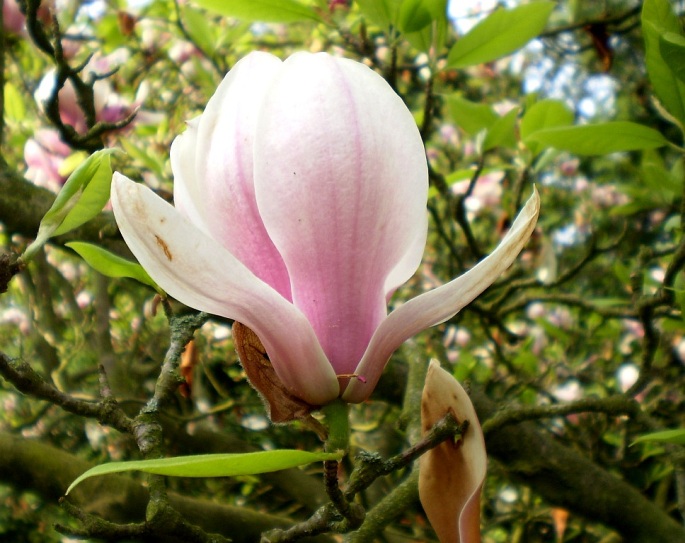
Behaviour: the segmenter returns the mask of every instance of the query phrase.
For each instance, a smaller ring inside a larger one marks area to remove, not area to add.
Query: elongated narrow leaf
[[[448,56],[448,68],[462,68],[492,61],[512,53],[519,49],[542,32],[556,3],[549,1],[540,1],[509,9],[498,9],[463,36],[451,49]]]
[[[24,257],[28,258],[51,237],[63,234],[80,226],[94,217],[100,212],[109,199],[112,173],[110,161],[110,155],[116,151],[113,149],[106,149],[95,152],[82,163],[69,177],[57,196],[51,207],[46,213],[41,221],[36,239],[24,253]]]
[[[139,264],[120,257],[96,245],[84,242],[70,242],[65,245],[72,249],[88,263],[93,268],[97,271],[106,276],[114,278],[132,278],[144,284],[151,286],[161,293],[164,292],[156,284],[143,268]]]
[[[682,34],[681,24],[673,9],[673,3],[669,0],[644,0],[642,14],[642,28],[645,45],[645,61],[649,78],[656,95],[668,112],[682,122],[685,122],[685,84],[678,79],[662,55],[660,47],[660,37],[670,32],[678,34]]]
[[[270,472],[297,467],[314,462],[328,460],[340,460],[344,456],[343,452],[330,453],[293,450],[274,450],[248,453],[200,455],[125,462],[114,462],[93,467],[77,478],[68,488],[66,494],[84,480],[91,477],[130,471],[140,471],[160,475],[182,477],[222,477],[257,474]]]
[[[264,22],[270,22],[285,23],[310,20],[321,21],[320,16],[309,6],[294,0],[196,0],[197,4],[206,9],[222,15],[253,22],[259,21]]]
[[[661,55],[667,65],[675,76],[681,83],[685,83],[685,35],[668,32],[661,36],[659,42]]]
[[[652,442],[668,443],[673,444],[685,445],[685,429],[674,429],[670,430],[666,430],[643,435],[636,438],[633,443]]]
[[[580,155],[601,155],[616,152],[658,148],[667,144],[668,142],[661,133],[654,129],[635,123],[618,121],[592,125],[565,127],[558,127],[540,130],[529,135],[527,141],[539,143],[544,146],[551,147]]]

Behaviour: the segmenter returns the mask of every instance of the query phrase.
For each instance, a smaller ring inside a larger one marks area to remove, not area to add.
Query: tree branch
[[[94,465],[62,450],[36,441],[23,438],[4,432],[0,432],[0,480],[21,490],[38,492],[46,501],[57,501],[74,479]],[[192,519],[206,531],[219,533],[237,543],[255,543],[263,530],[290,527],[294,522],[287,518],[259,512],[243,507],[236,507],[183,496],[169,492],[170,503],[183,517]],[[103,517],[116,522],[144,522],[142,516],[148,500],[148,491],[144,486],[125,476],[106,476],[93,478],[79,485],[69,496],[69,500],[80,503],[83,511]],[[333,543],[331,538],[324,536],[303,541],[322,543]],[[163,541],[183,542],[183,538],[164,537]]]

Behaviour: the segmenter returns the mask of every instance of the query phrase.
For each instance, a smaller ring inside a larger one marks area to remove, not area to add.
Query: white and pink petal
[[[426,233],[425,203],[427,192],[427,166],[422,142],[413,118],[402,101],[379,75],[360,63],[323,54],[297,53],[286,60],[267,92],[258,122],[255,143],[255,184],[257,204],[267,230],[286,263],[292,286],[293,301],[307,316],[338,375],[353,372],[377,326],[386,315],[386,283],[391,274],[393,283],[405,282],[418,265]]]
[[[112,188],[112,203],[115,216],[123,237],[137,259],[155,281],[172,296],[190,307],[239,321],[252,329],[260,338],[266,349],[277,375],[292,393],[313,405],[321,405],[330,402],[338,396],[339,388],[337,378],[322,349],[311,326],[304,315],[271,287],[256,276],[220,244],[200,231],[174,208],[145,187],[115,172]]]
[[[380,324],[372,338],[364,355],[354,373],[364,378],[351,381],[343,393],[343,399],[353,403],[364,401],[373,391],[390,356],[404,341],[426,329],[441,323],[455,315],[491,285],[514,261],[529,239],[534,229],[538,218],[540,202],[538,193],[535,189],[533,194],[519,214],[499,246],[487,257],[466,273],[444,285],[413,298],[396,309]]]

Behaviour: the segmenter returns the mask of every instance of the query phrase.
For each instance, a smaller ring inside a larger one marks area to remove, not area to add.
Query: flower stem
[[[358,504],[348,502],[339,486],[338,471],[338,460],[324,461],[324,482],[326,491],[334,507],[341,516],[354,528],[358,527],[363,521],[365,512],[362,507]],[[329,433],[324,450],[329,452],[341,450],[347,452],[349,448],[350,431],[349,422],[349,405],[341,400],[337,400],[321,409],[325,415]]]
[[[337,400],[321,408],[326,418],[326,423],[329,432],[325,447],[327,452],[332,452],[340,450],[347,452],[349,448],[350,429],[349,422],[349,405],[341,400]]]

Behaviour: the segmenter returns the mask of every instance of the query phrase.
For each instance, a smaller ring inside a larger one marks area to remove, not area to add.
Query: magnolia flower
[[[374,388],[390,355],[409,337],[454,315],[486,288],[513,262],[534,229],[540,203],[534,194],[497,250],[462,277],[413,299],[387,314],[387,302],[396,289],[411,277],[420,263],[427,235],[427,168],[423,144],[413,117],[384,79],[361,63],[324,54],[297,53],[283,62],[268,53],[254,52],[238,62],[222,82],[201,116],[189,122],[186,132],[176,139],[171,147],[175,209],[148,189],[116,173],[113,180],[112,204],[122,235],[139,261],[162,288],[185,305],[244,323],[259,336],[277,376],[291,393],[314,406],[323,405],[339,397],[351,403],[365,400]]]
[[[3,20],[3,30],[9,34],[24,35],[25,33],[25,17],[21,10],[17,0],[4,0],[2,4]]]
[[[67,177],[62,168],[65,161],[73,150],[61,140],[58,132],[53,129],[40,129],[35,132],[34,136],[27,141],[24,148],[24,158],[28,168],[24,176],[35,184],[49,189],[57,193],[64,183]]]
[[[149,91],[149,84],[143,82],[138,89],[133,102],[118,94],[108,79],[101,79],[102,75],[115,70],[128,60],[129,52],[125,49],[120,48],[105,56],[99,55],[94,55],[83,69],[83,75],[85,82],[95,78],[93,85],[93,97],[96,121],[111,123],[122,121],[132,113],[140,108]],[[89,128],[85,114],[79,102],[79,96],[71,80],[67,79],[58,94],[60,119],[64,124],[71,125],[79,134],[85,134]],[[44,109],[46,102],[52,97],[57,81],[57,73],[55,69],[51,69],[44,76],[34,94],[35,99],[40,109]],[[155,124],[161,121],[161,114],[139,111],[134,122],[140,124]]]

